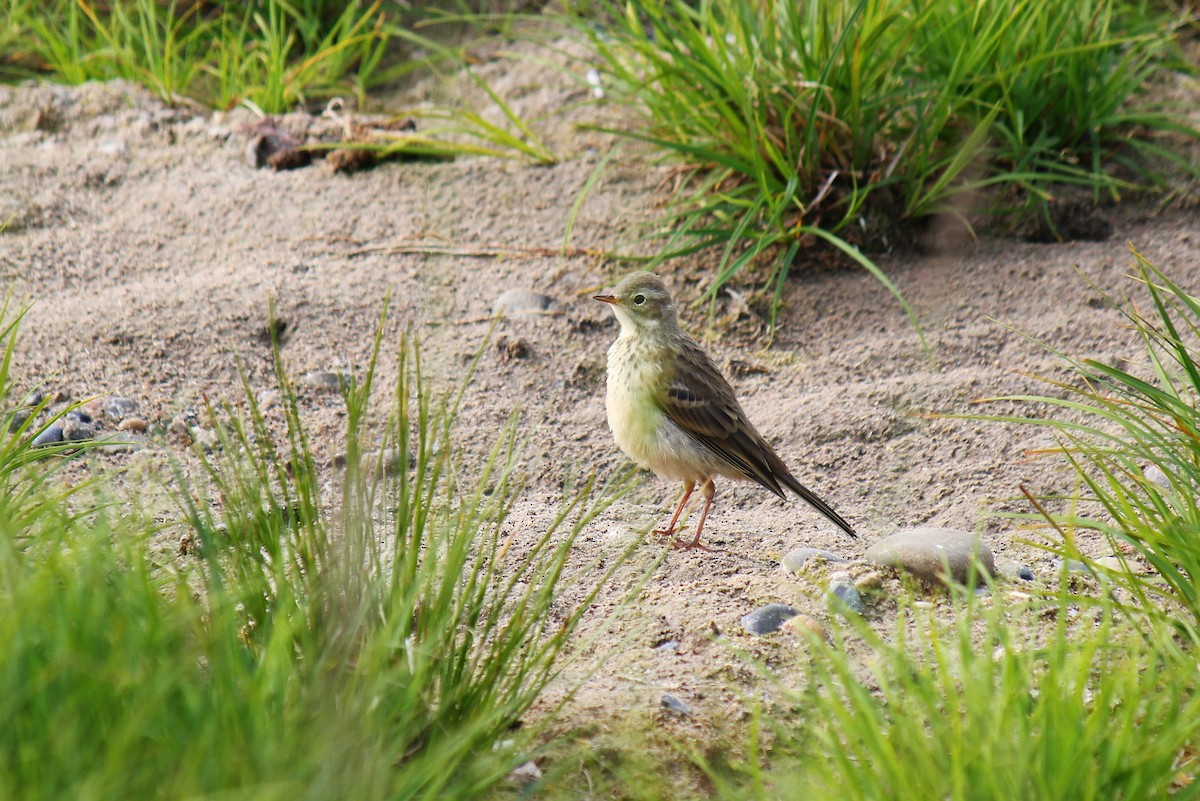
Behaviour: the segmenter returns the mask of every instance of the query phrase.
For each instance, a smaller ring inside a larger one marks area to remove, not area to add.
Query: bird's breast
[[[686,480],[701,480],[713,471],[705,464],[709,457],[687,434],[670,420],[663,410],[660,400],[669,379],[665,372],[671,363],[659,350],[635,337],[620,337],[608,350],[606,407],[609,426],[619,447],[638,464],[664,477]]]

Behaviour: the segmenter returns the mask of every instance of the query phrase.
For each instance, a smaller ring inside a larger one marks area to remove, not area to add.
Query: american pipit
[[[662,477],[683,481],[683,495],[666,529],[654,533],[673,537],[682,511],[698,484],[705,500],[693,540],[672,539],[674,547],[709,549],[699,541],[715,493],[714,476],[754,481],[783,498],[786,486],[851,536],[856,536],[850,525],[820,498],[800,483],[748,420],[728,382],[695,340],[679,327],[676,307],[663,281],[651,272],[634,272],[613,288],[593,297],[611,305],[622,329],[608,352],[606,401],[608,421],[618,446],[637,463]]]

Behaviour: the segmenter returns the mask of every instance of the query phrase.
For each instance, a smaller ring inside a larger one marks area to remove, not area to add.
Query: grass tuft
[[[520,489],[515,421],[507,427],[484,466],[465,471],[453,445],[453,421],[463,391],[439,393],[422,378],[416,344],[405,340],[399,351],[399,377],[381,414],[370,404],[382,338],[382,324],[369,368],[343,386],[348,419],[344,468],[332,494],[309,446],[294,388],[277,356],[277,374],[284,398],[281,432],[248,394],[244,412],[209,410],[219,438],[202,462],[202,479],[177,483],[191,557],[180,566],[158,566],[149,555],[151,538],[163,527],[140,514],[146,499],[134,498],[119,515],[113,500],[73,516],[60,498],[30,491],[23,516],[0,515],[0,716],[0,797],[25,799],[154,797],[430,799],[478,797],[521,761],[529,733],[519,730],[532,701],[561,668],[564,649],[594,596],[624,560],[617,557],[597,584],[582,586],[571,604],[560,600],[574,537],[610,500],[591,478],[580,482],[545,533],[519,546],[505,519]],[[40,480],[39,462],[22,471],[0,460],[0,483]]]

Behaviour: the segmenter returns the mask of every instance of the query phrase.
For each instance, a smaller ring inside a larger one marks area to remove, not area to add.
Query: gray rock
[[[311,371],[301,376],[300,383],[318,390],[327,391],[338,391],[343,383],[342,377],[337,372],[323,371]]]
[[[87,415],[81,415],[72,418],[73,412],[66,415],[62,428],[63,438],[68,441],[77,442],[92,440],[96,433],[96,426]],[[87,419],[79,419],[80,416]]]
[[[798,574],[804,571],[810,560],[821,560],[831,563],[845,563],[846,559],[832,552],[818,548],[806,547],[791,549],[782,559],[781,564],[784,570],[793,574]]]
[[[778,631],[784,622],[798,614],[798,610],[788,605],[776,603],[772,603],[746,614],[740,619],[740,623],[746,631],[754,635],[764,635]]]
[[[1068,559],[1064,560],[1060,558],[1053,561],[1054,567],[1059,570],[1064,569],[1068,572],[1088,572],[1088,567],[1083,561],[1074,559]]]
[[[104,399],[102,408],[106,417],[114,423],[119,423],[138,409],[138,404],[134,400],[118,396],[111,396]]]
[[[674,695],[664,693],[660,698],[660,702],[662,707],[681,716],[690,716],[691,712],[690,707]]]
[[[513,783],[521,787],[525,787],[533,783],[542,777],[542,772],[535,762],[530,760],[511,771],[508,778]]]
[[[92,416],[79,409],[75,409],[64,413],[63,420],[69,423],[90,424],[94,422]]]
[[[677,651],[680,645],[679,640],[669,639],[657,644],[654,648],[655,651]]]
[[[967,580],[972,562],[976,562],[977,574],[996,575],[992,550],[972,533],[949,529],[926,527],[920,527],[900,531],[871,545],[863,557],[872,564],[904,570],[926,581],[942,580],[948,565],[950,577],[954,582],[963,583]]]
[[[32,443],[33,447],[41,447],[63,442],[64,437],[62,424],[56,422],[48,426],[37,434]]]
[[[1170,480],[1163,470],[1156,465],[1151,464],[1146,466],[1143,470],[1144,477],[1151,482],[1162,488],[1167,489],[1171,489],[1171,484]]]
[[[9,431],[15,433],[20,430],[22,426],[26,423],[30,416],[30,411],[26,409],[18,409],[11,414],[9,421]]]
[[[866,606],[860,593],[853,585],[843,581],[834,581],[830,585],[826,595],[826,604],[829,609],[844,615],[848,612],[860,616],[866,614]]]
[[[525,289],[511,289],[502,293],[495,299],[492,309],[493,316],[504,316],[515,317],[551,313],[562,311],[562,306],[552,297]]]
[[[995,558],[994,563],[996,574],[1000,575],[1011,581],[1032,581],[1034,577],[1032,571],[1028,566],[1007,558]]]

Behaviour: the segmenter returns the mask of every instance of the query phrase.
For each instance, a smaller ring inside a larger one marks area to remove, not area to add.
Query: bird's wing
[[[711,360],[693,340],[686,338],[679,345],[663,402],[663,411],[673,422],[699,442],[704,447],[746,478],[754,481],[782,497],[783,493],[777,474],[787,475],[788,471],[779,458],[749,422],[737,401],[733,390]]]
[[[796,479],[771,447],[752,426],[736,399],[734,391],[704,351],[691,338],[686,338],[678,349],[663,404],[664,411],[671,420],[708,450],[744,476],[783,497],[782,486],[787,486],[852,537],[857,536],[852,527],[823,500]]]

